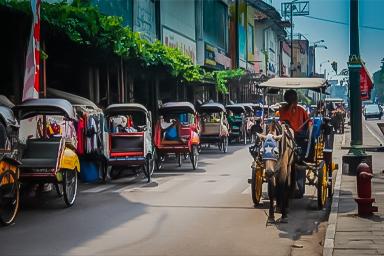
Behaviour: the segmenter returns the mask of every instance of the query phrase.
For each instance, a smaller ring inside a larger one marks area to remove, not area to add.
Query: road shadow
[[[301,199],[291,199],[289,203],[288,216],[288,223],[281,223],[278,217],[275,226],[280,231],[279,236],[281,238],[286,238],[290,239],[294,241],[299,240],[303,236],[311,235],[318,232],[320,223],[327,220],[329,212],[329,202],[327,202],[327,207],[322,210],[317,210],[317,200],[312,196],[305,196]]]
[[[63,199],[58,197],[52,192],[44,195],[38,199],[32,200],[23,205],[14,225],[0,229],[1,251],[1,255],[44,255],[63,255],[77,247],[81,246],[113,229],[117,228],[133,220],[146,213],[147,205],[140,203],[132,202],[117,193],[99,194],[80,194],[73,206],[65,209]]]

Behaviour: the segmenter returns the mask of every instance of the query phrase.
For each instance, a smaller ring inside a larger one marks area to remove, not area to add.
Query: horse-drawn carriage
[[[329,119],[319,115],[311,118],[312,126],[307,125],[309,121],[303,124],[307,135],[304,142],[298,142],[299,137],[295,138],[295,134],[286,120],[279,120],[272,118],[265,119],[264,134],[258,134],[258,138],[254,146],[250,147],[250,152],[254,159],[252,166],[252,176],[250,180],[253,203],[258,206],[262,196],[262,184],[264,181],[268,183],[268,193],[270,202],[269,217],[270,222],[274,220],[274,199],[276,198],[278,205],[282,212],[282,221],[286,220],[286,208],[288,204],[288,197],[297,186],[303,190],[305,185],[305,180],[307,180],[309,185],[314,185],[317,189],[317,196],[318,208],[321,209],[326,205],[327,194],[330,195],[332,191],[332,150],[333,144],[332,129],[329,123]],[[321,94],[327,86],[326,80],[315,78],[274,78],[259,85],[264,90],[264,95],[267,100],[267,94],[274,94],[283,89],[310,89],[316,91]]]
[[[104,111],[108,129],[108,140],[107,140],[109,155],[108,155],[106,172],[104,175],[106,179],[114,174],[117,176],[120,172],[127,169],[131,170],[135,173],[139,172],[143,172],[149,183],[154,169],[154,150],[152,142],[152,121],[151,114],[143,105],[135,103],[127,103],[125,104],[113,104],[107,107]]]
[[[159,110],[160,114],[160,118],[156,123],[154,135],[154,143],[156,151],[156,155],[155,166],[158,171],[161,168],[162,164],[168,154],[173,154],[177,156],[179,167],[182,163],[182,157],[186,157],[189,156],[194,170],[197,168],[199,151],[198,153],[198,147],[200,143],[199,132],[200,134],[199,118],[194,106],[194,105],[188,102],[169,102],[162,105]]]
[[[207,145],[216,144],[220,151],[227,152],[228,148],[228,144],[229,130],[225,107],[219,103],[207,103],[199,106],[199,112],[201,124],[200,142],[200,146]]]
[[[225,107],[227,111],[228,120],[229,126],[229,141],[233,141],[234,140],[239,143],[243,140],[245,145],[247,143],[246,122],[246,109],[244,105],[242,104],[231,104],[233,105],[228,105]]]

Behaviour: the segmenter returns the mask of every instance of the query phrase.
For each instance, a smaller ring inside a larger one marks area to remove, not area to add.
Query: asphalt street
[[[317,211],[316,190],[312,187],[307,187],[305,198],[291,201],[288,224],[266,225],[268,204],[266,200],[258,209],[253,207],[249,185],[251,158],[248,152],[248,146],[230,146],[227,154],[219,153],[214,147],[201,153],[198,170],[193,171],[189,159],[185,160],[182,167],[178,167],[175,159],[166,164],[162,170],[154,174],[153,182],[148,185],[142,177],[117,179],[106,185],[90,184],[81,184],[75,205],[70,208],[64,208],[63,200],[53,192],[34,198],[24,198],[21,210],[14,225],[0,229],[0,255],[182,255],[320,255],[322,237],[319,227],[326,217],[326,210]]]

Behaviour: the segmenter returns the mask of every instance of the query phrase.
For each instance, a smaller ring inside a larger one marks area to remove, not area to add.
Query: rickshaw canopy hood
[[[259,86],[260,88],[281,89],[309,89],[319,91],[327,87],[328,85],[327,80],[322,78],[273,78],[269,80],[260,84]]]
[[[197,113],[193,104],[189,102],[167,102],[161,106],[159,110],[161,114],[170,113],[193,113],[191,114]]]
[[[75,120],[76,116],[72,104],[68,101],[64,99],[49,99],[43,98],[45,99],[31,99],[26,101],[21,104],[14,107],[13,110],[19,119],[24,119],[32,117],[38,115],[56,115],[63,116],[70,119]]]
[[[94,109],[98,109],[97,105],[95,103],[88,99],[74,94],[59,90],[51,88],[47,88],[47,94],[48,98],[59,98],[64,99],[68,101],[73,105],[77,105],[90,107]]]
[[[245,113],[246,109],[245,111],[245,108],[243,104],[234,104],[230,105],[227,105],[226,108],[228,110],[238,112]]]
[[[143,105],[136,103],[126,103],[124,104],[114,104],[110,105],[106,108],[104,112],[106,116],[116,115],[117,114],[121,114],[125,112],[135,111],[139,112],[143,112],[147,115],[148,111]]]
[[[199,107],[199,112],[215,112],[217,113],[222,112],[226,112],[226,108],[222,104],[218,103],[205,103]]]

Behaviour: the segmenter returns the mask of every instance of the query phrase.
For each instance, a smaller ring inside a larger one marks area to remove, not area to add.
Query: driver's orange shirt
[[[279,110],[280,118],[279,118],[281,122],[288,121],[290,125],[290,126],[294,131],[296,133],[302,131],[303,127],[305,127],[304,123],[309,119],[309,117],[307,112],[302,106],[298,105],[294,106],[285,106],[280,108]],[[310,123],[310,119],[307,123],[309,124]]]

